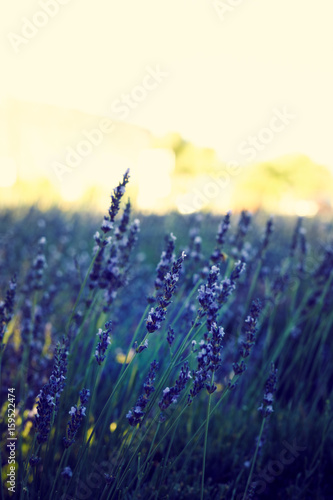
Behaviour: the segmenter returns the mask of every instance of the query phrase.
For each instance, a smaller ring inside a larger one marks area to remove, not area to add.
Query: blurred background
[[[56,206],[69,211],[84,207],[89,210],[105,211],[111,191],[127,168],[131,168],[130,199],[138,211],[163,214],[172,211],[188,214],[204,211],[220,214],[228,210],[262,210],[283,215],[314,216],[333,212],[333,155],[330,138],[333,109],[333,73],[330,61],[333,45],[331,18],[333,7],[330,0],[279,0],[233,1],[151,0],[118,2],[107,0],[94,2],[67,0],[27,0],[22,4],[1,5],[1,51],[3,70],[0,99],[0,208],[34,204],[43,210]]]

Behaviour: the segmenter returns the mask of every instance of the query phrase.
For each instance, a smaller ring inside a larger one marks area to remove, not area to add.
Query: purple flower
[[[67,370],[68,342],[63,337],[62,344],[58,343],[54,358],[54,366],[48,383],[43,386],[38,396],[37,411],[34,422],[37,433],[37,441],[40,443],[46,442],[51,429],[51,425],[58,410],[60,395],[64,388]]]
[[[241,342],[240,354],[243,359],[239,364],[239,362],[233,363],[233,368],[235,375],[241,375],[245,371],[247,367],[244,361],[250,354],[253,347],[255,343],[255,335],[257,328],[257,323],[261,310],[261,304],[259,300],[252,301],[252,303],[249,316],[245,319],[244,334],[243,339]]]
[[[99,337],[99,341],[96,347],[95,356],[96,359],[98,364],[101,365],[104,360],[107,356],[105,354],[109,344],[111,343],[110,333],[111,331],[111,321],[110,321],[105,324],[105,330],[99,329],[97,336]]]
[[[219,306],[217,300],[217,295],[216,291],[218,290],[217,280],[219,276],[220,272],[218,267],[214,265],[211,268],[208,277],[207,284],[201,285],[198,291],[198,300],[201,307],[198,312],[199,317],[204,317],[202,316],[207,315],[207,329],[209,330],[212,323],[216,321],[216,317],[219,309]]]
[[[241,343],[240,355],[244,358],[248,357],[252,348],[255,343],[255,336],[257,324],[261,309],[261,305],[259,300],[255,300],[257,301],[253,301],[250,311],[250,315],[245,319],[245,328],[244,326],[245,339]]]
[[[78,406],[76,405],[71,407],[69,413],[71,416],[71,418],[67,425],[66,435],[63,439],[64,445],[66,449],[70,447],[75,441],[76,435],[81,425],[84,416],[86,416],[86,407],[84,406],[87,402],[90,395],[90,391],[86,389],[82,389],[80,392],[80,405]]]
[[[1,346],[6,329],[6,327],[10,321],[12,317],[16,290],[16,277],[15,274],[9,283],[9,287],[7,291],[5,300],[0,302],[0,346]]]
[[[167,341],[170,347],[171,347],[172,344],[175,338],[175,334],[174,329],[170,326],[169,326],[167,334]]]
[[[161,399],[158,404],[162,411],[167,409],[171,404],[176,403],[180,394],[184,389],[188,380],[191,378],[191,372],[189,371],[189,367],[188,362],[185,362],[180,371],[179,377],[176,381],[175,385],[171,388],[167,387],[163,390],[163,395]]]
[[[66,467],[65,467],[61,473],[61,474],[64,478],[65,480],[69,480],[72,476],[72,471],[70,467],[68,466]]]
[[[111,196],[111,205],[109,211],[109,213],[110,221],[113,222],[119,210],[120,204],[121,199],[125,192],[125,187],[129,180],[129,169],[127,169],[123,177],[123,179],[121,183],[119,183],[118,187],[114,189],[113,193]]]
[[[126,415],[131,426],[135,426],[139,423],[141,423],[145,415],[145,410],[150,398],[151,393],[155,390],[153,384],[156,376],[156,372],[159,366],[158,362],[154,361],[151,363],[149,372],[143,386],[143,394],[140,396],[135,405]]]
[[[268,246],[270,239],[272,233],[274,228],[273,219],[274,218],[270,217],[267,222],[265,232],[260,246],[258,251],[257,258],[261,258],[263,255]]]
[[[123,212],[123,214],[120,221],[119,227],[116,228],[114,232],[115,235],[117,240],[121,240],[124,234],[126,233],[127,227],[129,223],[131,209],[131,205],[129,201],[128,201]]]
[[[191,404],[194,397],[198,395],[201,390],[205,387],[209,393],[213,393],[217,388],[215,384],[209,384],[208,381],[212,375],[221,365],[221,359],[222,343],[224,335],[224,331],[222,327],[217,327],[216,323],[213,323],[208,334],[204,335],[205,339],[201,340],[198,346],[199,347],[197,357],[197,369],[192,372],[193,378],[193,386],[190,391],[188,398],[188,403]]]
[[[262,403],[259,407],[258,410],[265,419],[267,417],[274,411],[273,408],[274,393],[276,392],[277,378],[277,371],[278,371],[275,367],[274,363],[271,363],[271,369],[270,374],[266,382],[264,395]]]
[[[145,339],[144,343],[137,347],[136,350],[137,353],[141,353],[144,350],[148,348],[148,339]]]
[[[213,252],[211,256],[211,261],[215,264],[216,264],[221,261],[221,258],[224,258],[222,253],[221,250],[222,245],[225,243],[226,235],[227,232],[230,226],[231,211],[228,211],[223,220],[219,226],[218,231],[216,238],[217,245]]]
[[[175,291],[179,278],[179,274],[184,260],[186,256],[185,252],[182,252],[181,256],[174,262],[170,271],[165,275],[163,285],[164,290],[164,294],[158,297],[158,301],[159,303],[156,308],[151,308],[151,309],[146,321],[146,327],[148,332],[151,333],[159,329],[166,316],[167,307],[170,305],[172,297]]]
[[[157,266],[157,276],[155,280],[155,290],[158,292],[163,286],[164,278],[171,266],[172,262],[174,258],[175,243],[176,237],[171,233],[167,241],[167,245],[166,250],[162,252],[161,256],[160,261]]]
[[[233,248],[231,249],[231,253],[232,257],[236,258],[240,256],[242,252],[242,250],[244,239],[249,229],[250,224],[252,219],[252,214],[245,210],[241,212],[240,218],[238,223],[236,235],[230,238],[230,243],[233,244]]]

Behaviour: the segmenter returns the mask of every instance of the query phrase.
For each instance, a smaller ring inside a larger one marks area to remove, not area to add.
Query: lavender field
[[[66,213],[54,209],[43,213],[36,208],[3,211],[0,217],[1,432],[2,498],[47,499],[153,500],[158,499],[274,499],[316,500],[333,498],[332,408],[333,374],[333,223],[320,218],[283,218],[245,211],[220,217],[209,214],[150,216],[133,213],[125,191],[131,180],[127,171],[113,192],[103,220],[86,212]]]

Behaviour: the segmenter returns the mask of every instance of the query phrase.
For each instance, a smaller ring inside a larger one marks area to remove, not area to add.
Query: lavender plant
[[[278,461],[284,442],[295,461],[286,467],[277,480],[267,484],[266,494],[273,498],[329,498],[332,438],[330,402],[332,398],[332,340],[333,318],[332,230],[320,220],[299,219],[293,227],[285,220],[273,218],[242,211],[237,227],[233,228],[230,211],[221,219],[208,214],[197,216],[145,216],[140,224],[124,194],[130,177],[127,171],[112,193],[110,206],[101,224],[98,216],[60,214],[56,211],[0,214],[0,231],[10,236],[0,238],[0,329],[2,345],[2,423],[6,424],[1,435],[2,490],[7,494],[7,477],[11,473],[7,431],[15,420],[16,462],[16,492],[18,498],[91,498],[111,500],[202,498],[236,500],[257,495],[253,475],[261,463]],[[279,389],[275,364],[267,377],[267,367],[273,359],[279,367]],[[262,402],[258,405],[260,387],[265,387]],[[140,230],[140,248],[136,246]]]

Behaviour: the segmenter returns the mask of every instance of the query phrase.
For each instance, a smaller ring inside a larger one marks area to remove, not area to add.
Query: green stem
[[[69,331],[69,328],[73,319],[75,312],[80,300],[84,289],[88,279],[94,263],[99,253],[99,251],[97,251],[93,258],[87,271],[86,275],[82,284],[75,303],[73,307],[72,312],[67,324],[66,330]]]
[[[113,390],[101,411],[99,416],[85,445],[81,455],[78,460],[76,465],[72,476],[67,486],[66,491],[67,491],[75,475],[84,456],[95,433],[97,428],[101,421],[107,408],[118,388],[125,376],[128,370],[137,355],[135,354],[126,367],[124,371],[116,383]]]
[[[25,488],[27,484],[29,475],[30,465],[30,459],[34,452],[36,441],[37,434],[35,432],[32,444],[30,450],[30,454],[28,454],[27,459],[25,471],[22,473],[24,474],[22,482],[20,499],[22,499],[24,494]],[[38,453],[40,446],[40,444],[37,449],[36,454]]]
[[[206,424],[206,418],[202,424],[201,424],[197,430],[192,436],[183,449],[177,457],[173,462],[170,467],[172,469],[176,463],[177,463],[181,456],[185,453],[196,437],[201,435],[201,433],[204,428]],[[226,387],[223,392],[220,398],[210,412],[210,416],[214,413],[221,403],[226,395],[230,391],[229,387]],[[235,382],[239,379],[239,375],[234,375],[234,377],[229,381],[231,382]]]
[[[68,448],[63,452],[61,460],[58,467],[55,479],[53,483],[52,489],[49,498],[52,499],[54,498],[53,495],[54,490],[57,484],[58,480],[61,470],[62,465],[65,459],[65,458],[69,451],[69,448]]]
[[[212,394],[210,393],[209,393],[206,422],[205,431],[204,447],[203,456],[202,474],[201,483],[201,500],[203,500],[204,496],[204,485],[205,480],[206,458],[207,448],[208,436],[209,422],[210,416],[211,398]],[[213,386],[214,382],[214,372],[213,372],[211,380],[211,386]]]
[[[247,493],[252,477],[254,468],[256,461],[262,434],[264,429],[265,421],[265,416],[262,421],[262,422],[259,434],[255,451],[251,466],[250,472],[249,475],[244,494],[242,500],[246,500]]]

